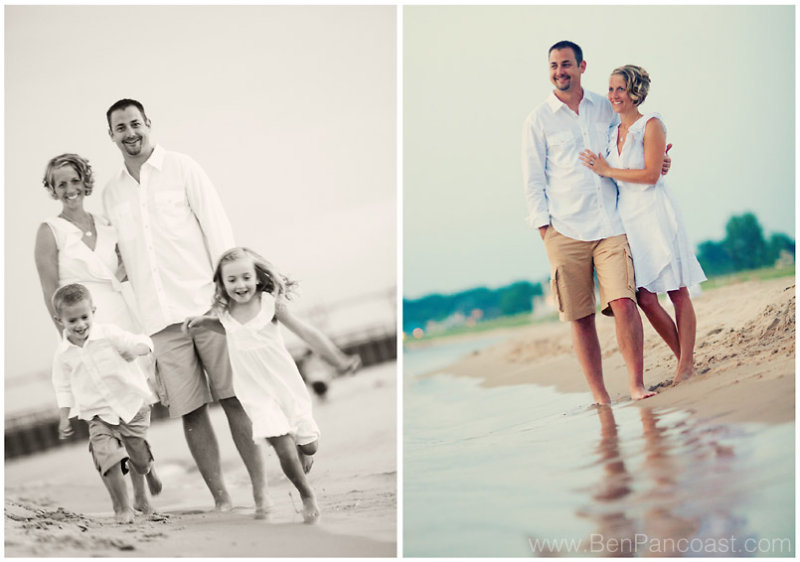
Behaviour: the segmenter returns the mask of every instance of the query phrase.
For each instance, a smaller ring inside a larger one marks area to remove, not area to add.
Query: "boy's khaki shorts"
[[[149,443],[145,440],[147,430],[150,424],[150,408],[147,404],[127,423],[121,421],[118,425],[108,423],[96,416],[88,421],[89,437],[89,449],[91,453],[96,467],[100,474],[104,475],[117,464],[127,460],[139,474],[144,474],[148,472],[153,459]],[[123,474],[129,472],[124,462],[122,468]]]
[[[201,331],[192,336],[184,334],[181,329],[181,324],[173,324],[151,336],[154,346],[154,353],[156,360],[156,376],[166,395],[166,400],[161,396],[162,403],[168,407],[171,418],[181,417],[212,401],[235,396],[231,369],[225,335],[208,330]]]
[[[544,243],[551,266],[551,286],[554,299],[562,321],[572,321],[594,314],[596,309],[593,274],[596,270],[600,290],[601,308],[602,314],[613,316],[609,303],[620,298],[629,298],[636,302],[634,271],[630,248],[625,234],[594,241],[581,241],[570,238],[558,232],[551,224],[545,232]]]

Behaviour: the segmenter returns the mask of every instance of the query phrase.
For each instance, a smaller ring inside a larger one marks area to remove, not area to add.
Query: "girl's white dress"
[[[662,293],[698,284],[706,278],[688,239],[680,212],[673,197],[661,175],[656,185],[649,185],[618,181],[618,209],[625,228],[633,259],[636,285],[654,293]],[[617,153],[618,127],[611,131],[607,153],[608,162],[613,168],[630,169],[644,169],[644,135],[647,122],[655,118],[663,124],[660,114],[654,113],[641,116],[630,128],[621,152]]]
[[[92,296],[93,303],[96,308],[95,321],[99,323],[111,323],[129,332],[141,333],[137,307],[128,283],[119,283],[115,275],[118,265],[118,257],[116,252],[117,236],[115,229],[103,218],[93,214],[96,230],[96,246],[93,251],[82,240],[83,234],[79,228],[62,217],[54,217],[44,220],[53,233],[58,251],[58,259],[59,287],[73,283],[79,283],[87,287]]]
[[[299,446],[319,439],[320,431],[312,416],[310,395],[293,359],[284,344],[275,315],[276,300],[270,293],[260,292],[261,307],[257,316],[242,325],[226,311],[220,313],[220,320],[226,331],[228,348],[233,374],[233,384],[236,395],[252,422],[254,441],[260,438],[274,437],[289,434],[293,436]]]

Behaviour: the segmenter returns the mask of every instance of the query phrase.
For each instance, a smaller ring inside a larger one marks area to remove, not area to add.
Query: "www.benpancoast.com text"
[[[789,538],[764,538],[731,536],[710,538],[677,538],[651,537],[643,533],[638,533],[629,537],[609,537],[595,532],[586,538],[551,538],[529,537],[528,542],[533,553],[576,554],[592,554],[623,555],[634,554],[671,556],[724,555],[739,556],[737,555],[786,556],[793,555],[794,541]]]

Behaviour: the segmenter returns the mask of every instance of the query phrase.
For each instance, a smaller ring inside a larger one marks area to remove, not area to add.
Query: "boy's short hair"
[[[551,46],[548,52],[548,58],[553,50],[560,50],[568,48],[572,50],[575,56],[576,62],[579,66],[583,59],[583,53],[581,47],[575,43],[567,40],[563,40],[558,42]]]
[[[73,283],[59,288],[52,296],[52,304],[56,313],[60,315],[63,307],[75,304],[84,300],[92,301],[91,295],[88,289],[83,284]]]
[[[108,126],[111,127],[111,122],[110,117],[113,112],[119,110],[123,110],[131,106],[135,107],[138,109],[146,123],[149,125],[143,104],[137,100],[126,98],[117,101],[108,109],[106,113]]]

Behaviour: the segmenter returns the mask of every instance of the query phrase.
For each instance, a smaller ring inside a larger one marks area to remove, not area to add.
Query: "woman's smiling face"
[[[636,107],[629,93],[625,78],[617,74],[612,74],[609,80],[608,98],[615,112],[620,113],[626,113]]]

